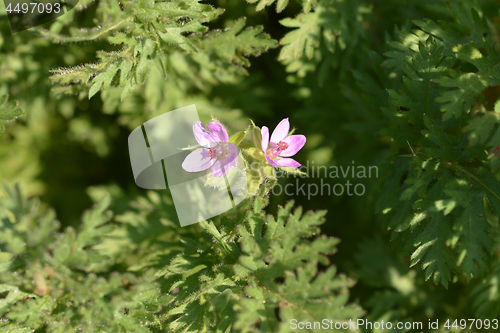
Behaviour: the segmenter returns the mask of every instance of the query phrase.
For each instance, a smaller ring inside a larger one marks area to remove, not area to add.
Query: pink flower
[[[303,135],[288,135],[290,126],[288,118],[284,118],[277,126],[273,132],[269,141],[269,129],[265,126],[262,127],[261,132],[262,138],[261,145],[268,163],[275,167],[298,167],[302,165],[292,158],[282,158],[285,157],[289,157],[295,155],[304,145],[306,141],[306,137]]]
[[[182,164],[182,168],[188,172],[199,172],[211,168],[211,172],[214,177],[223,177],[229,170],[229,168],[237,166],[238,152],[236,148],[233,144],[228,142],[229,138],[228,133],[222,125],[215,121],[207,124],[208,132],[201,121],[197,121],[193,126],[193,132],[197,142],[204,148],[199,148],[190,153],[185,159]]]

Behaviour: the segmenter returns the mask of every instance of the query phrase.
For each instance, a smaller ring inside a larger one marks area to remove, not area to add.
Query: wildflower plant
[[[324,322],[334,325],[362,320],[374,322],[420,322],[422,332],[479,331],[478,326],[462,328],[454,319],[471,318],[492,324],[500,316],[500,61],[498,1],[492,0],[402,1],[336,0],[291,1],[281,0],[217,0],[209,3],[198,0],[81,0],[74,9],[38,27],[13,34],[0,2],[0,263],[0,332],[277,332],[318,331],[304,323]],[[200,223],[181,227],[170,190],[146,190],[135,187],[127,149],[129,132],[158,115],[192,104],[214,117],[201,117],[192,129],[199,146],[183,148],[181,164],[185,171],[209,174],[206,186],[225,186],[232,173],[241,171],[236,156],[240,155],[249,196],[230,210]],[[353,165],[377,166],[377,179],[366,179],[366,194],[358,196],[275,194],[276,185],[333,186],[341,180],[308,172],[307,168]],[[373,332],[376,328],[347,326],[347,332]],[[439,328],[428,325],[439,319]]]

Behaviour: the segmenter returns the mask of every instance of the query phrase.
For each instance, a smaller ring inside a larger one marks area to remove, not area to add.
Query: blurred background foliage
[[[247,127],[249,117],[258,125],[273,128],[281,119],[288,117],[299,133],[307,136],[307,144],[296,157],[300,161],[314,161],[316,165],[335,166],[362,165],[379,167],[381,176],[384,171],[383,161],[396,151],[389,136],[379,134],[382,129],[391,127],[391,120],[381,111],[383,107],[395,110],[389,99],[388,89],[402,90],[402,70],[382,65],[393,39],[411,39],[411,30],[416,29],[415,20],[453,20],[446,1],[424,0],[349,0],[322,1],[323,12],[316,10],[324,25],[314,38],[310,50],[305,47],[306,57],[286,48],[286,42],[250,59],[250,66],[218,80],[193,80],[177,69],[176,76],[169,72],[166,80],[151,63],[144,84],[137,86],[121,101],[122,88],[111,86],[88,99],[88,86],[62,91],[50,70],[96,62],[96,52],[119,50],[117,46],[102,40],[91,42],[63,42],[49,35],[67,31],[66,25],[83,28],[95,26],[99,2],[81,1],[77,10],[37,29],[11,34],[4,10],[0,25],[0,95],[9,94],[9,100],[16,100],[26,115],[6,124],[6,131],[0,134],[0,179],[11,184],[18,182],[29,197],[39,196],[43,207],[53,207],[61,224],[59,228],[79,227],[82,211],[103,196],[100,192],[111,192],[113,199],[111,209],[126,220],[130,210],[148,211],[153,209],[147,199],[166,195],[140,189],[134,183],[128,153],[127,138],[132,129],[157,115],[190,104],[219,116],[233,133]],[[470,280],[456,279],[446,288],[426,280],[425,272],[417,267],[410,268],[410,252],[404,250],[404,240],[391,238],[384,215],[375,213],[375,204],[382,187],[379,179],[354,179],[367,187],[365,196],[281,196],[271,195],[268,213],[275,214],[278,206],[292,199],[306,210],[327,209],[326,222],[321,228],[322,232],[342,239],[332,260],[339,270],[358,280],[351,292],[351,299],[366,309],[369,320],[416,320],[426,322],[428,318],[476,318],[480,316],[498,316],[500,297],[497,268],[485,281],[481,278]],[[291,31],[289,17],[305,22],[308,2],[292,1],[278,12],[274,4],[267,6],[236,0],[212,0],[205,2],[226,10],[216,19],[205,24],[211,29],[224,29],[241,17],[246,17],[246,26],[262,26],[272,39],[279,41]],[[151,241],[156,230],[151,219],[141,222],[142,231],[135,234],[136,251],[119,252],[122,247],[118,246],[108,255],[121,256],[126,265],[112,267],[119,272],[138,264],[149,248],[142,242]],[[486,16],[497,34],[500,26],[498,1],[493,0],[467,1],[466,6],[473,6]],[[489,299],[470,301],[474,294],[490,287]],[[496,87],[484,97],[495,102],[500,92]],[[399,154],[412,154],[410,147],[396,149]],[[300,182],[319,184],[320,178],[309,178]],[[282,185],[295,179],[279,179]],[[334,185],[338,179],[324,179]]]

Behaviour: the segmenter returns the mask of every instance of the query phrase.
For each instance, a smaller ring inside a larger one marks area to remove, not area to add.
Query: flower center
[[[229,154],[228,144],[226,143],[220,143],[216,145],[216,146],[209,149],[209,156],[211,160],[213,159],[217,160],[218,159],[222,159],[228,156]]]
[[[277,144],[278,150],[280,152],[281,152],[285,150],[289,147],[288,143],[281,141]]]
[[[281,141],[276,144],[272,144],[271,142],[271,147],[269,148],[267,152],[270,157],[274,159],[278,157],[281,153],[289,147],[289,144],[285,142]]]

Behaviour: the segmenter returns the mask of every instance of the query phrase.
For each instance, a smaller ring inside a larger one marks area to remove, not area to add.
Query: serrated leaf
[[[490,86],[500,85],[500,55],[490,43],[486,42],[484,44],[485,55],[481,52],[476,44],[472,43],[467,46],[458,45],[454,49],[457,58],[473,65],[479,70],[476,72],[469,72],[460,74],[456,77],[445,77],[434,80],[441,85],[453,89],[443,92],[440,97],[436,98],[437,102],[443,103],[441,110],[444,112],[443,119],[445,120],[460,116],[465,113],[468,113],[477,95]]]
[[[411,254],[411,266],[421,263],[422,267],[425,271],[426,280],[432,277],[435,284],[441,283],[446,289],[448,286],[448,282],[451,278],[451,273],[455,265],[455,256],[450,247],[446,244],[449,240],[451,236],[451,230],[449,223],[441,212],[433,214],[429,222],[422,232],[417,238],[417,249]]]
[[[16,101],[7,102],[8,100],[8,95],[0,95],[0,132],[4,132],[4,126],[3,122],[12,121],[19,117],[24,115],[24,113],[18,106],[18,102]]]
[[[296,29],[288,33],[281,39],[280,43],[282,46],[279,56],[279,60],[284,60],[291,61],[299,59],[304,56],[309,59],[313,58],[314,50],[319,44],[321,28],[319,24],[320,18],[316,12],[304,14],[304,13],[298,15],[295,19],[287,18],[280,21],[283,26]]]
[[[277,46],[277,42],[268,35],[262,32],[263,26],[251,27],[244,30],[246,19],[240,17],[230,28],[223,32],[213,32],[207,35],[198,46],[199,48],[213,52],[224,61],[233,61],[238,64],[245,66],[249,66],[249,61],[241,54],[253,55],[257,55],[269,49]]]
[[[497,111],[488,111],[483,108],[474,118],[469,121],[468,125],[464,127],[464,131],[468,131],[469,133],[468,137],[470,145],[483,145],[489,149],[488,159],[490,160],[490,164],[494,170],[500,168],[500,113]],[[500,100],[495,105],[495,109],[500,104]]]
[[[112,63],[109,68],[104,72],[102,72],[95,77],[92,81],[92,84],[89,90],[89,99],[93,97],[101,88],[105,89],[109,87],[113,79],[120,68],[116,66]]]

